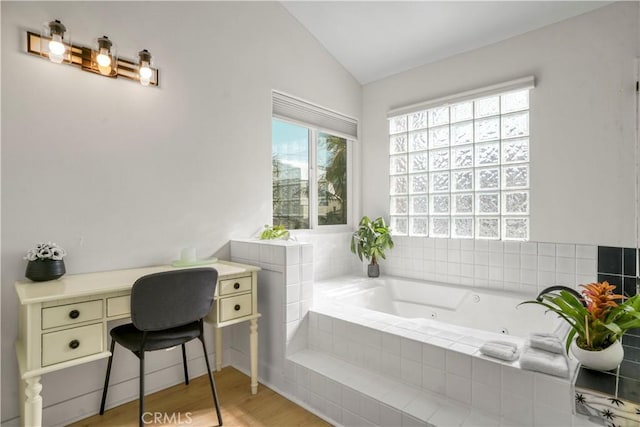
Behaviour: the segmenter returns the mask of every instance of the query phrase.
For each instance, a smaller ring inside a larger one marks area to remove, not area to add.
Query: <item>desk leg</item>
[[[257,319],[251,319],[250,322],[250,356],[251,360],[250,364],[251,372],[251,390],[252,394],[256,394],[258,386],[258,346]]]
[[[25,381],[26,385],[25,390],[26,399],[24,403],[24,425],[27,427],[40,427],[42,424],[42,398],[40,395],[42,388],[42,384],[40,383],[41,377],[39,376],[35,376],[26,379]]]
[[[216,372],[220,372],[222,365],[222,354],[223,350],[222,343],[222,329],[217,327],[213,329],[215,329],[215,368]]]

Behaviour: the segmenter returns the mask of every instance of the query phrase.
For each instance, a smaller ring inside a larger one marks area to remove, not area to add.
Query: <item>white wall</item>
[[[12,284],[24,276],[25,262],[21,259],[27,250],[40,240],[53,240],[69,251],[66,260],[68,274],[167,263],[176,257],[181,247],[194,246],[202,257],[215,253],[228,257],[227,241],[234,237],[248,237],[271,219],[271,89],[277,89],[359,118],[362,87],[279,4],[272,2],[68,2],[2,2],[2,421],[17,417],[19,392],[14,350],[18,304]],[[117,45],[120,56],[135,59],[138,50],[149,48],[160,71],[161,88],[146,88],[129,81],[103,78],[66,66],[59,66],[25,53],[25,29],[39,31],[41,23],[58,18],[68,27],[73,43],[86,44],[106,33]],[[106,363],[97,363],[67,370],[44,379],[44,406],[100,390]],[[72,419],[83,411],[98,410],[95,392],[91,402],[64,405],[72,412],[51,415],[46,424]],[[136,363],[123,356],[114,368],[120,381],[137,376]],[[170,363],[169,358],[157,358],[156,370]]]
[[[537,86],[530,95],[531,162],[531,241],[579,243],[635,247],[634,226],[634,93],[635,89],[634,58],[640,56],[638,2],[621,2],[496,44],[398,74],[364,86],[363,99],[363,139],[367,147],[363,152],[363,211],[371,216],[388,215],[388,141],[386,113],[393,108],[529,75],[536,76]]]

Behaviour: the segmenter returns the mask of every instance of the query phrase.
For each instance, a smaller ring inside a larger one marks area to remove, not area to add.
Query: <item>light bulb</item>
[[[97,56],[97,61],[100,67],[107,67],[111,65],[111,58],[108,53],[108,50],[104,49],[101,49],[99,54]]]
[[[96,60],[98,64],[98,71],[103,75],[110,75],[112,70],[111,63],[111,58],[108,51],[101,49],[100,51],[101,53],[97,55]]]
[[[144,86],[149,86],[154,73],[150,67],[151,55],[148,50],[144,49],[139,52],[139,61],[138,76],[140,83]]]
[[[144,66],[139,69],[140,78],[143,79],[149,79],[151,78],[153,73],[150,67],[147,65],[148,66]]]
[[[106,35],[98,39],[98,54],[96,57],[96,61],[98,65],[98,70],[100,74],[110,76],[113,70],[112,61],[112,55],[114,55],[111,49],[112,43]]]
[[[65,51],[65,47],[63,43],[62,44],[62,39],[61,35],[53,35],[52,39],[49,43],[49,48],[50,52],[56,55],[63,55]]]
[[[60,54],[54,53],[54,52],[50,50],[49,57],[50,61],[58,64],[63,62],[64,58],[64,53]]]
[[[149,63],[143,62],[143,64],[139,69],[139,79],[140,83],[144,86],[148,86],[150,83],[153,73],[151,69],[148,64]]]
[[[98,65],[98,70],[100,74],[108,76],[111,74],[112,70],[111,66],[105,66],[105,67]]]
[[[48,44],[48,55],[51,62],[58,63],[62,63],[65,58],[66,47],[63,43],[63,39],[64,33],[66,29],[59,20],[48,23],[51,39]]]

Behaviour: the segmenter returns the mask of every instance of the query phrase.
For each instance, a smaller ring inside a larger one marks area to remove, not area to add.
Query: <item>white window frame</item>
[[[478,212],[476,204],[478,195],[482,194],[475,183],[471,192],[474,206],[473,212],[463,217],[472,218],[474,231],[472,236],[464,237],[454,237],[453,221],[457,216],[452,212],[453,196],[459,194],[453,191],[453,172],[456,170],[450,162],[448,168],[441,170],[450,174],[448,194],[449,199],[448,214],[441,218],[448,218],[449,224],[449,236],[432,236],[430,231],[432,218],[442,217],[432,213],[431,202],[433,196],[443,193],[434,193],[430,183],[424,196],[429,199],[429,210],[424,214],[411,214],[411,190],[407,187],[407,213],[398,215],[391,212],[391,203],[389,209],[389,216],[392,223],[394,218],[406,218],[407,232],[398,234],[412,236],[412,217],[428,219],[427,232],[428,237],[445,238],[493,239],[493,237],[486,237],[480,236],[477,228],[480,218],[487,217],[499,217],[499,223],[498,240],[529,240],[531,228],[531,164],[530,149],[528,161],[524,163],[529,170],[528,185],[522,191],[526,191],[528,195],[527,204],[527,213],[520,215],[506,214],[502,208],[505,192],[509,192],[511,188],[506,188],[502,182],[502,171],[505,166],[502,157],[502,147],[504,136],[500,135],[498,140],[500,149],[500,157],[497,166],[500,177],[500,184],[496,191],[499,195],[499,213],[490,215],[484,215]],[[394,118],[407,117],[411,114],[439,108],[447,107],[467,101],[473,101],[513,92],[532,89],[535,82],[533,76],[527,77],[490,86],[394,109],[388,112],[387,116],[390,124]],[[523,217],[527,219],[527,236],[523,238],[506,237],[505,232],[505,219]],[[406,173],[396,174],[392,176],[405,176],[410,187],[411,167],[409,154],[411,150],[409,136],[411,131],[407,124],[406,134],[407,154]],[[471,166],[475,182],[477,171],[479,167],[474,160]],[[405,130],[394,134],[389,126],[389,145],[393,136],[404,134]],[[397,196],[390,186],[389,193],[390,202]],[[472,149],[475,153],[477,142],[474,136],[471,145]],[[433,171],[428,166],[424,174],[428,173],[430,182]],[[453,161],[451,152],[452,146],[449,141],[449,162]],[[498,113],[499,127],[502,120],[503,114],[500,109]],[[430,140],[428,151],[430,158],[432,148]],[[472,121],[474,127],[477,119],[474,113]],[[390,168],[389,173],[389,183],[392,184]],[[531,105],[529,101],[527,110],[529,114]],[[531,132],[527,136],[530,145]],[[392,159],[393,154],[390,150],[389,158]],[[425,132],[432,127],[424,128]]]
[[[272,124],[274,119],[283,122],[307,128],[309,133],[309,228],[293,229],[288,231],[293,235],[307,233],[312,231],[329,233],[336,232],[351,231],[353,224],[353,145],[358,141],[353,138],[335,131],[315,126],[311,124],[274,114],[272,117]],[[347,220],[347,224],[319,225],[318,220],[318,211],[317,156],[318,137],[320,133],[324,133],[339,137],[346,139],[347,149],[347,212],[346,216]],[[273,219],[273,210],[271,216]]]

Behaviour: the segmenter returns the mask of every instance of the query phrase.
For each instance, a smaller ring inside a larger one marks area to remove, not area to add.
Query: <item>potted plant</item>
[[[611,285],[606,282],[582,285],[581,300],[565,290],[547,292],[540,295],[539,300],[526,301],[522,304],[528,303],[542,305],[565,320],[572,327],[566,339],[566,350],[568,355],[570,348],[572,353],[584,366],[599,370],[608,370],[615,369],[621,362],[624,356],[621,338],[629,329],[640,328],[640,294],[626,299],[622,295],[614,294],[615,286]],[[615,301],[625,300],[619,303]]]
[[[40,243],[28,251],[24,259],[28,260],[28,264],[26,269],[25,276],[33,281],[45,281],[57,279],[63,276],[66,272],[64,261],[63,259],[67,252],[61,247],[51,242],[46,243]]]
[[[350,247],[352,252],[358,256],[361,261],[365,258],[371,263],[368,266],[368,277],[379,277],[379,271],[378,258],[385,259],[385,250],[394,248],[393,242],[389,227],[385,223],[384,219],[380,217],[372,221],[369,217],[363,216],[359,223],[358,229],[352,234]]]
[[[270,240],[277,239],[288,240],[290,237],[289,231],[285,227],[284,225],[279,225],[271,226],[267,224],[263,230],[260,235],[260,240]]]

